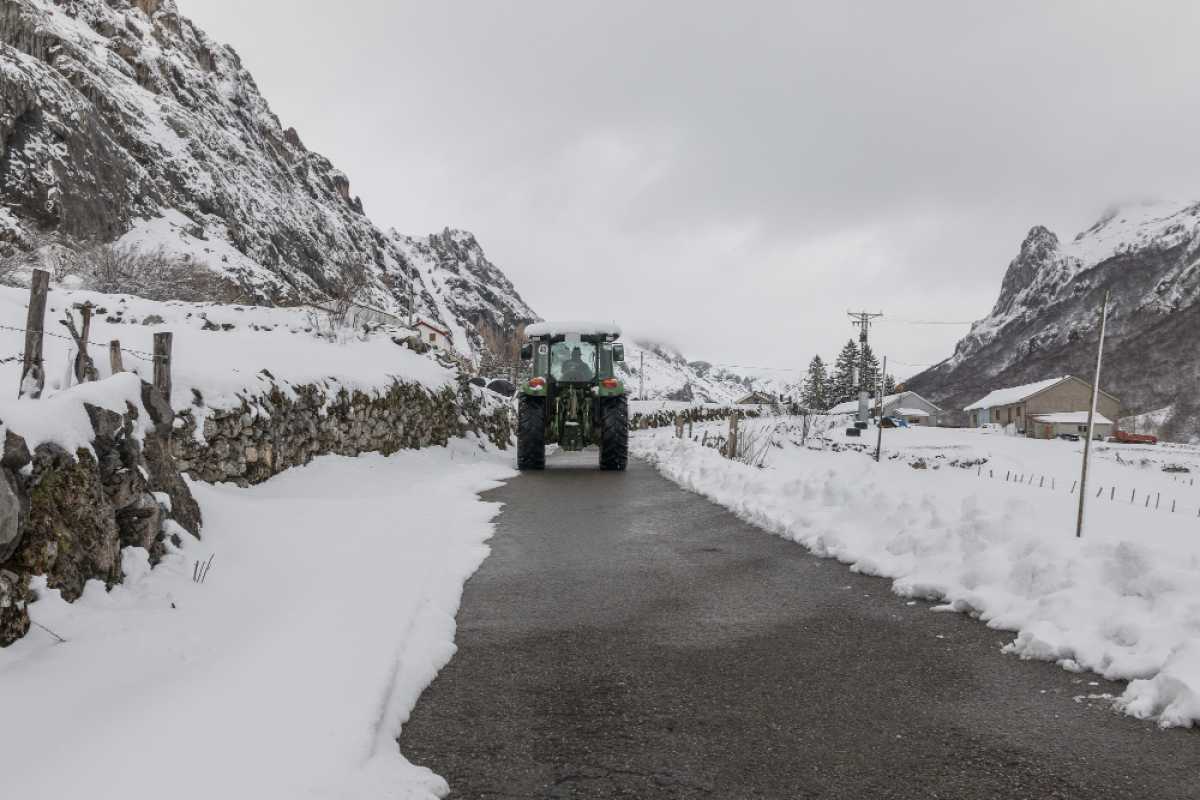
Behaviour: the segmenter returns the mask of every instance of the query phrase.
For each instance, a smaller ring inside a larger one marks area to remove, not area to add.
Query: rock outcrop
[[[81,448],[72,453],[53,443],[39,444],[31,454],[20,436],[8,430],[0,471],[0,646],[9,644],[28,630],[29,577],[44,574],[49,588],[59,590],[68,602],[80,597],[88,580],[98,580],[110,587],[122,580],[120,550],[129,546],[146,548],[154,564],[165,554],[166,542],[180,530],[200,534],[201,512],[174,463],[171,446],[172,420],[160,413],[165,406],[150,387],[143,384],[143,396],[154,400],[142,410],[130,405],[124,414],[85,403],[94,435],[91,448]],[[150,426],[139,418],[149,408]]]
[[[226,274],[258,302],[309,301],[340,292],[351,267],[365,269],[368,279],[362,300],[406,318],[410,312],[439,324],[463,329],[463,347],[509,347],[519,325],[535,318],[506,277],[487,260],[472,235],[455,230],[411,240],[381,231],[366,215],[348,176],[323,156],[306,148],[294,128],[283,128],[234,50],[215,42],[178,12],[175,0],[0,0],[0,248],[31,242],[34,232],[52,232],[81,243],[114,241],[165,251]]]

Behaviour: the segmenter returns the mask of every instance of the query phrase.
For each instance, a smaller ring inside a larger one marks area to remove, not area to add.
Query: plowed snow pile
[[[862,452],[829,449],[852,442],[832,433],[821,451],[802,446],[787,421],[745,422],[744,435],[753,436],[757,425],[775,438],[763,469],[724,459],[716,451],[663,430],[635,435],[632,452],[654,463],[666,476],[766,529],[851,565],[854,571],[891,578],[897,595],[938,600],[954,610],[974,613],[991,627],[1017,632],[1005,651],[1027,658],[1054,660],[1069,670],[1092,670],[1108,678],[1132,681],[1116,705],[1130,715],[1156,718],[1164,726],[1188,726],[1200,721],[1200,489],[1179,481],[1179,473],[1135,467],[1128,450],[1120,463],[1111,448],[1099,454],[1089,494],[1089,518],[1084,539],[1074,538],[1077,501],[1069,472],[1055,476],[1055,469],[1078,468],[1078,443],[983,436],[974,431],[906,430],[885,432],[885,454],[900,448],[904,457],[877,463]],[[986,457],[989,462],[956,469],[942,453],[940,469],[929,468],[939,448],[953,452],[960,463]],[[1013,461],[1026,464],[1021,472],[1040,476],[1026,483],[1003,480]],[[1159,491],[1179,508],[1173,513],[1158,502],[1141,503],[1145,491]],[[1109,499],[1122,475],[1124,501],[1140,486],[1134,503]],[[1143,450],[1147,457],[1162,458],[1166,450]],[[874,429],[865,440],[873,451]]]

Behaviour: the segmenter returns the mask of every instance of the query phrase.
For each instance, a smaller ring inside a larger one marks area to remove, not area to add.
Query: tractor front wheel
[[[629,420],[627,396],[601,399],[600,416],[600,469],[605,470],[625,470],[627,465]]]
[[[545,466],[545,425],[546,399],[523,396],[519,404],[517,434],[517,465],[519,470],[543,470]]]

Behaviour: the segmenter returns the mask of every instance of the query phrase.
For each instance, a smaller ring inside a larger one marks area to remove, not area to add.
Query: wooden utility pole
[[[114,339],[110,341],[109,348],[109,353],[111,372],[114,376],[124,371],[120,344],[119,340]]]
[[[1111,292],[1106,290],[1102,304],[1100,332],[1088,419],[1081,474],[1076,536],[1081,539],[1083,530],[1087,492],[1086,485],[1090,455],[1091,444],[1094,433],[1094,420],[1097,408],[1107,316]]]
[[[169,332],[155,333],[153,341],[154,345],[153,352],[154,359],[153,370],[153,384],[168,405],[171,401],[172,384],[171,369],[171,355],[173,334]]]
[[[644,389],[644,351],[640,352],[639,377],[639,387],[638,400],[645,400]]]
[[[21,377],[18,396],[36,399],[40,397],[45,383],[45,372],[43,358],[43,340],[45,315],[49,286],[49,271],[37,269],[33,271],[26,325],[26,334]]]

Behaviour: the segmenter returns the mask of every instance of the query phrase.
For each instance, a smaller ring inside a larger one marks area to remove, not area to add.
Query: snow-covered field
[[[289,384],[326,383],[332,395],[341,387],[369,392],[386,389],[395,378],[436,388],[454,380],[454,372],[394,342],[412,332],[401,329],[385,330],[364,337],[345,331],[335,342],[317,335],[314,323],[329,330],[325,315],[302,308],[276,308],[205,303],[157,302],[130,296],[53,288],[48,301],[44,347],[47,381],[45,399],[72,386],[70,371],[75,349],[67,330],[58,322],[73,305],[90,301],[95,307],[88,350],[102,379],[111,375],[107,345],[115,338],[130,352],[123,353],[123,366],[149,381],[153,373],[153,334],[162,331],[172,331],[172,405],[176,410],[191,407],[199,418],[209,409],[235,407],[242,396],[258,394],[270,387],[271,379],[286,392]],[[0,286],[0,385],[11,389],[0,393],[0,419],[7,421],[27,410],[15,398],[20,375],[28,290]]]
[[[861,439],[845,437],[837,420],[828,420],[825,436],[802,446],[795,421],[780,418],[744,423],[742,435],[774,438],[762,469],[722,459],[716,451],[662,429],[636,434],[632,449],[678,483],[724,505],[750,521],[864,573],[893,578],[895,592],[905,597],[937,599],[944,609],[973,613],[992,627],[1017,632],[1005,651],[1027,658],[1052,660],[1071,670],[1092,670],[1108,678],[1132,681],[1115,705],[1133,716],[1157,718],[1162,725],[1190,725],[1200,721],[1200,489],[1191,480],[1200,469],[1200,449],[1103,445],[1094,449],[1085,537],[1074,538],[1081,442],[1031,440],[970,430],[916,429],[885,430],[882,464],[851,448],[875,449],[874,428]]]
[[[189,539],[151,572],[144,549],[124,551],[126,582],[108,593],[94,581],[80,600],[68,605],[44,589],[30,610],[33,619],[67,641],[60,643],[42,627],[0,653],[0,731],[5,798],[256,798],[424,798],[446,789],[441,779],[401,758],[394,740],[419,694],[453,652],[454,621],[463,583],[485,558],[495,507],[475,496],[511,474],[508,457],[471,440],[392,456],[324,457],[253,488],[192,484],[206,516],[203,542]],[[203,584],[192,579],[197,561],[212,563]]]

